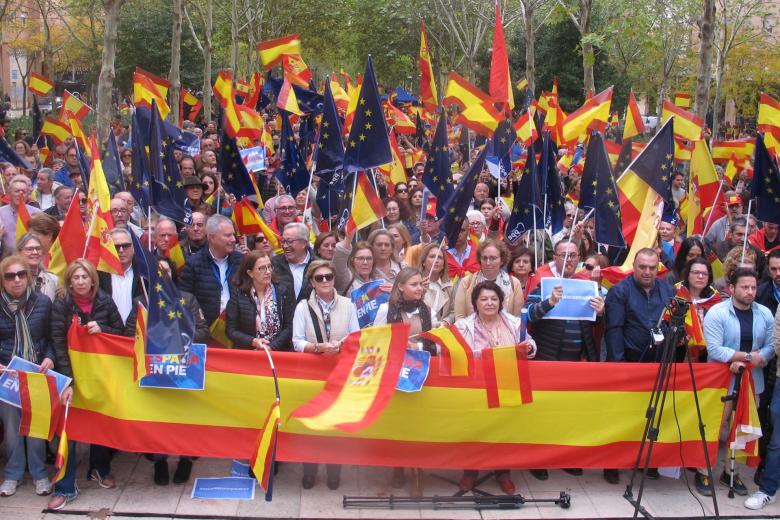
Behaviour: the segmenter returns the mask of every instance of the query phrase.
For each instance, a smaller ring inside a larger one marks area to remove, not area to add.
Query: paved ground
[[[366,510],[345,510],[342,506],[342,496],[388,496],[391,492],[400,493],[389,486],[391,469],[346,466],[343,470],[341,488],[337,491],[328,490],[324,482],[324,467],[315,488],[303,491],[300,485],[301,469],[300,464],[283,464],[275,481],[274,500],[270,503],[265,502],[259,489],[255,501],[194,500],[190,498],[194,477],[229,477],[230,461],[203,458],[195,462],[192,480],[184,485],[157,486],[152,482],[153,464],[140,456],[122,453],[115,459],[113,467],[119,486],[113,490],[102,490],[93,482],[79,480],[80,498],[58,513],[45,513],[47,497],[36,497],[28,480],[13,497],[0,499],[0,520],[96,518],[278,518],[411,519],[612,518],[630,517],[634,510],[622,496],[628,479],[628,472],[621,472],[621,485],[605,483],[599,470],[586,470],[582,477],[574,477],[561,471],[551,471],[549,480],[541,482],[525,471],[515,471],[512,478],[525,498],[555,498],[563,490],[571,495],[571,509],[565,510],[553,504],[527,504],[518,510],[500,511]],[[664,518],[699,517],[712,515],[712,501],[688,492],[684,480],[662,479],[649,482],[643,503],[653,515]],[[730,501],[725,487],[718,486],[717,491],[721,516],[735,518],[780,518],[780,502],[758,513],[744,509],[740,496]],[[458,471],[427,472],[425,487],[426,495],[453,495],[455,487],[431,475],[435,473],[456,480],[461,476]],[[484,491],[500,493],[493,479],[481,486]],[[742,472],[751,492],[755,490],[750,469]],[[84,476],[85,452],[81,446],[79,476]],[[171,473],[175,464],[175,458],[171,463]]]

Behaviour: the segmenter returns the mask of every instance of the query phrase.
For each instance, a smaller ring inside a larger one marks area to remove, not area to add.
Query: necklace
[[[496,320],[494,327],[489,327],[480,317],[479,319],[480,323],[488,335],[489,344],[491,348],[498,346],[500,339],[500,331],[499,331],[501,324],[500,319]]]

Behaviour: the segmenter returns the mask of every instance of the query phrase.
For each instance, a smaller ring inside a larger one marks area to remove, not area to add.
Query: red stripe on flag
[[[492,350],[492,349],[482,349],[483,372],[488,406],[490,408],[495,408],[500,407],[500,401],[498,391],[498,383],[496,377],[495,363]]]
[[[526,352],[521,349],[516,349],[518,356],[518,372],[520,387],[521,399],[522,403],[527,404],[533,402],[533,398],[528,358]]]
[[[18,384],[21,412],[19,435],[22,437],[29,435],[32,419],[32,402],[27,381],[27,373],[23,371],[17,371],[16,373]]]

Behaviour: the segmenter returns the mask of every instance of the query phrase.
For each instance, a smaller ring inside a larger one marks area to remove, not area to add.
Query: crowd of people
[[[595,221],[577,207],[580,167],[561,172],[562,189],[569,195],[563,229],[557,232],[533,231],[511,244],[501,234],[508,216],[514,178],[499,182],[486,170],[480,176],[467,216],[454,243],[445,243],[441,221],[424,206],[423,162],[411,165],[406,182],[391,183],[380,174],[375,180],[387,214],[379,222],[356,233],[339,230],[313,203],[319,180],[313,179],[311,192],[285,193],[273,176],[280,158],[270,154],[266,171],[256,172],[265,204],[260,212],[274,234],[239,235],[229,215],[234,197],[221,186],[218,158],[221,143],[214,121],[200,126],[188,123],[184,128],[200,137],[200,153],[195,157],[176,151],[185,195],[186,224],[146,212],[127,190],[115,192],[111,201],[112,239],[124,274],[100,273],[87,259],[73,261],[60,278],[46,270],[48,252],[75,195],[86,227],[89,218],[76,145],[67,142],[54,148],[46,167],[23,134],[12,145],[34,168],[26,171],[7,163],[0,165],[4,192],[0,216],[2,290],[0,294],[0,364],[7,365],[15,355],[72,377],[66,330],[74,318],[91,333],[134,334],[136,302],[145,300],[147,282],[139,271],[133,235],[150,246],[162,269],[172,278],[196,324],[193,341],[213,344],[209,327],[222,316],[233,348],[295,352],[338,357],[345,336],[360,329],[352,292],[377,279],[390,300],[379,308],[373,324],[408,322],[412,336],[434,328],[455,325],[476,354],[497,346],[515,345],[533,359],[554,362],[656,362],[661,350],[650,335],[674,295],[687,299],[703,325],[704,342],[686,337],[679,348],[697,362],[727,363],[734,373],[742,366],[752,370],[764,431],[761,465],[754,478],[759,488],[744,505],[754,510],[774,501],[780,478],[780,427],[772,433],[771,423],[780,419],[780,385],[775,388],[775,349],[780,349],[780,320],[774,321],[780,295],[780,237],[777,224],[760,222],[743,211],[751,196],[749,175],[740,173],[732,187],[725,178],[727,214],[711,223],[705,236],[682,236],[683,225],[674,219],[660,224],[656,247],[641,249],[633,260],[633,271],[608,289],[602,281],[602,269],[621,263],[625,252],[595,242]],[[78,496],[76,456],[69,459],[65,477],[52,488],[46,470],[47,446],[43,440],[19,438],[20,409],[1,403],[6,460],[0,496],[12,496],[28,470],[39,495],[52,494],[48,508],[59,510]],[[597,320],[544,319],[564,296],[562,284],[556,284],[549,295],[542,295],[540,280],[545,277],[590,279],[598,283],[599,294],[589,301]],[[110,467],[114,449],[91,445],[86,475],[104,489],[117,486]],[[422,470],[397,467],[389,477],[394,488],[410,485],[413,496],[423,494]],[[155,484],[168,485],[170,478],[167,454],[148,454]],[[133,158],[124,127],[114,129],[125,174],[131,176]],[[452,173],[456,181],[475,156],[451,144]],[[179,484],[188,481],[194,460],[184,454],[179,454],[172,481]],[[495,469],[497,483],[506,494],[517,491],[509,469]],[[695,473],[696,489],[705,496],[716,491],[702,468]],[[30,213],[29,232],[17,239],[16,229],[20,204]],[[317,485],[317,464],[305,464],[302,483],[305,490]],[[326,485],[332,490],[340,486],[340,466],[327,465]],[[459,484],[464,493],[475,487],[477,471],[465,470]],[[411,339],[408,347],[438,354],[435,343]],[[676,202],[684,198],[684,174],[672,179]],[[528,308],[530,335],[521,339],[519,315]],[[175,242],[181,247],[185,263],[180,270],[170,253]],[[619,484],[619,470],[605,468],[605,481]],[[547,468],[530,470],[535,479],[548,479]],[[737,475],[735,492],[747,496],[747,487]],[[715,261],[723,262],[723,274],[716,277],[712,268]],[[578,476],[583,470],[574,466],[563,470]],[[646,477],[659,478],[658,469],[650,468]],[[73,390],[68,388],[61,398],[70,400]],[[718,480],[728,482],[725,470]]]

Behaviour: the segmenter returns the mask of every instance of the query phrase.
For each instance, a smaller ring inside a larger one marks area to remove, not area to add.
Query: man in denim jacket
[[[758,274],[751,269],[738,267],[733,273],[729,281],[732,298],[714,305],[706,315],[704,321],[704,334],[707,346],[708,361],[729,364],[730,370],[736,374],[741,367],[751,369],[757,395],[763,391],[764,382],[762,369],[774,355],[773,342],[773,329],[774,319],[769,309],[755,302]],[[698,471],[696,478],[696,487],[703,494],[711,494],[712,488],[705,475]],[[734,483],[735,493],[745,496],[748,491],[741,480],[735,475]],[[721,483],[729,485],[729,478],[724,469],[720,479]]]

